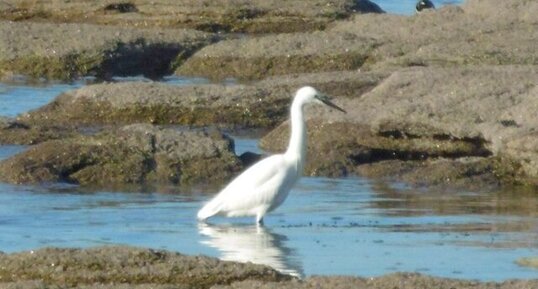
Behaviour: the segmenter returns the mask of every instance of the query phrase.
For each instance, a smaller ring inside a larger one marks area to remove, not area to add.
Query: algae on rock
[[[5,0],[0,3],[0,19],[15,21],[41,21],[75,23],[88,23],[136,27],[183,28],[188,28],[213,32],[270,33],[285,33],[323,29],[333,22],[350,16],[355,13],[379,13],[383,12],[378,6],[368,0],[334,0],[329,3],[322,0],[303,1],[299,0],[258,0],[252,1],[230,0],[215,0],[210,2],[195,0],[144,0],[118,1],[96,0],[92,1],[80,0],[61,1],[47,0]]]
[[[65,139],[48,141],[37,145],[0,163],[0,178],[4,181],[12,183],[69,182],[85,185],[102,186],[149,183],[176,184],[182,185],[219,182],[228,179],[241,168],[240,162],[233,152],[233,141],[218,132],[212,133],[163,129],[148,125],[135,124],[112,131],[106,131],[93,136],[81,135]]]
[[[121,246],[108,246],[83,249],[59,248],[46,248],[33,251],[8,254],[0,254],[0,285],[9,282],[20,284],[26,282],[38,282],[39,287],[80,288],[95,286],[104,288],[121,285],[136,286],[152,284],[150,287],[166,285],[176,288],[196,288],[203,289],[218,284],[226,285],[232,282],[244,280],[280,281],[290,280],[292,278],[266,266],[251,264],[243,264],[223,261],[213,258],[201,256],[188,256],[167,251]]]
[[[38,79],[42,78],[51,79],[70,80],[86,76],[94,76],[106,79],[112,76],[125,75],[144,75],[151,78],[160,77],[171,72],[185,59],[201,47],[217,40],[215,35],[192,30],[180,29],[154,30],[84,24],[25,23],[0,21],[0,76],[12,74],[21,74]]]

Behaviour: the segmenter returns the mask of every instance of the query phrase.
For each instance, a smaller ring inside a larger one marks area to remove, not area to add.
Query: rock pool
[[[402,185],[379,183],[356,177],[343,179],[303,178],[282,207],[267,217],[265,228],[257,228],[249,218],[231,219],[217,218],[209,225],[197,224],[195,217],[196,210],[216,191],[210,188],[194,188],[183,191],[175,187],[167,187],[133,191],[89,191],[69,184],[52,184],[40,186],[28,186],[0,185],[0,250],[7,252],[35,249],[48,246],[71,247],[86,247],[107,244],[122,244],[171,250],[193,255],[202,254],[229,260],[266,264],[284,272],[300,276],[323,274],[374,276],[397,271],[419,272],[436,276],[499,281],[514,278],[536,278],[538,272],[534,269],[519,266],[514,262],[519,258],[538,254],[538,217],[535,210],[538,201],[533,193],[517,192],[465,192],[449,193],[411,190]],[[256,140],[237,139],[238,152],[256,149]],[[24,148],[16,146],[1,146],[0,156],[5,157]]]

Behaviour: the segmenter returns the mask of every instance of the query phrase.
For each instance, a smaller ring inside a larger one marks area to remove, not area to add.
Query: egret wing
[[[202,209],[207,208],[211,208],[212,214],[236,212],[234,215],[241,215],[248,214],[248,211],[262,204],[270,198],[272,194],[276,194],[280,184],[285,180],[287,169],[285,160],[283,155],[273,155],[257,163],[238,176],[230,183]]]
[[[246,170],[229,183],[219,194],[220,195],[237,194],[236,191],[249,191],[257,188],[280,173],[285,171],[286,163],[283,155],[273,155],[262,160],[252,166]]]

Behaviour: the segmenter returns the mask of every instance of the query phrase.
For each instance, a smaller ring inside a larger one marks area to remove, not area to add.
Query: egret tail
[[[217,201],[213,200],[208,203],[202,208],[198,211],[197,218],[198,220],[203,221],[219,213],[220,209],[218,208],[220,207]]]

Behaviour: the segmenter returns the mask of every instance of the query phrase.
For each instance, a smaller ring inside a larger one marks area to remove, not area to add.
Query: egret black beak
[[[316,95],[316,98],[326,105],[333,108],[338,110],[344,113],[348,113],[345,110],[337,106],[337,105],[330,101],[329,97],[325,95]]]

